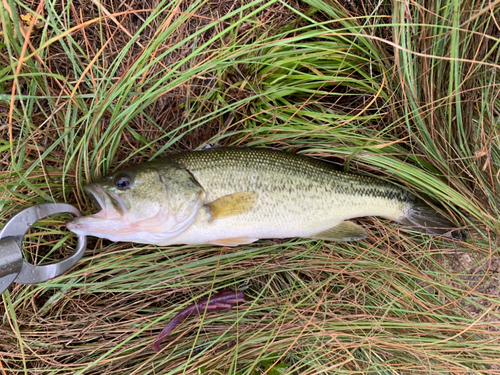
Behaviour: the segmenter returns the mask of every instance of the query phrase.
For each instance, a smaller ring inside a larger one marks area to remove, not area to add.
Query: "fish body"
[[[73,219],[67,227],[77,234],[91,235],[117,241],[127,241],[160,245],[181,244],[210,244],[232,246],[253,242],[259,239],[300,237],[342,241],[360,240],[366,236],[364,228],[345,220],[366,216],[381,216],[408,225],[422,227],[431,233],[444,234],[453,229],[453,224],[407,190],[382,180],[339,171],[323,161],[289,153],[264,149],[242,148],[218,148],[173,155],[137,166],[114,174],[86,187],[86,191],[95,198],[102,210],[95,215]]]

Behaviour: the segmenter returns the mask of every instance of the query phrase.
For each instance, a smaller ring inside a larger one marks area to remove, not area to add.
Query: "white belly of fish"
[[[192,225],[179,235],[157,244],[160,245],[185,244],[210,244],[226,246],[235,246],[242,244],[254,242],[260,239],[277,239],[298,237],[309,238],[320,238],[332,240],[344,240],[331,235],[319,235],[335,227],[349,219],[364,216],[381,216],[392,219],[397,219],[403,215],[403,207],[399,204],[395,204],[384,198],[354,199],[347,195],[336,199],[326,199],[322,208],[316,206],[314,210],[303,210],[303,207],[270,207],[260,203],[250,212],[240,215],[210,221],[210,215],[206,209],[200,209]],[[340,203],[342,199],[346,199],[347,204]],[[364,232],[360,227],[352,224],[353,228],[358,228]]]

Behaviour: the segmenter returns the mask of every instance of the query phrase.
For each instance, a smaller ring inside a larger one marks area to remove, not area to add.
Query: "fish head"
[[[85,186],[84,190],[94,201],[101,210],[93,215],[75,218],[67,222],[68,229],[79,235],[89,235],[117,241],[133,242],[155,244],[164,242],[178,235],[194,222],[197,213],[203,203],[204,195],[204,190],[189,171],[174,163],[157,161],[148,163],[109,175],[98,181]]]

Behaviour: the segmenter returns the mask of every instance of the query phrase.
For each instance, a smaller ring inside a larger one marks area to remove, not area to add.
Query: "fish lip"
[[[97,214],[102,213],[103,213],[104,209],[105,209],[104,198],[104,190],[98,185],[93,183],[91,184],[85,185],[83,189],[84,189],[85,193],[89,196],[98,207],[99,211]]]
[[[118,194],[103,189],[100,185],[95,183],[92,183],[84,186],[84,190],[88,196],[89,195],[101,211],[91,216],[101,217],[105,217],[108,211],[113,212],[114,211],[121,216],[125,214],[128,209],[125,203]]]
[[[98,208],[99,212],[89,216],[82,216],[76,217],[66,221],[66,227],[71,231],[80,235],[88,235],[87,229],[94,223],[102,221],[105,217],[104,193],[100,186],[96,184],[88,184],[83,187],[84,192],[89,196]]]

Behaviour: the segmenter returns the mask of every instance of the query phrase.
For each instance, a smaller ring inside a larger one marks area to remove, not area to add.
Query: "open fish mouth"
[[[83,234],[101,233],[101,232],[110,229],[106,229],[110,222],[116,223],[118,221],[122,220],[123,215],[127,211],[127,207],[121,198],[116,194],[105,190],[98,184],[93,183],[84,186],[85,193],[90,197],[97,209],[97,212],[89,216],[85,216],[74,218],[66,222],[67,228],[76,233]]]
[[[110,216],[123,215],[127,211],[127,207],[121,198],[117,194],[107,191],[103,189],[97,184],[90,184],[85,186],[84,185],[84,190],[87,195],[91,198],[93,202],[97,207],[99,211],[91,216],[98,217],[102,217],[104,218]]]
[[[92,185],[85,185],[84,188],[85,193],[90,197],[93,203],[96,207],[100,213],[102,211],[104,207],[104,203],[102,198],[101,198],[100,194],[97,193],[97,189],[96,188],[91,186]],[[100,189],[97,185],[95,186],[101,190],[102,194],[103,193],[102,189]]]

